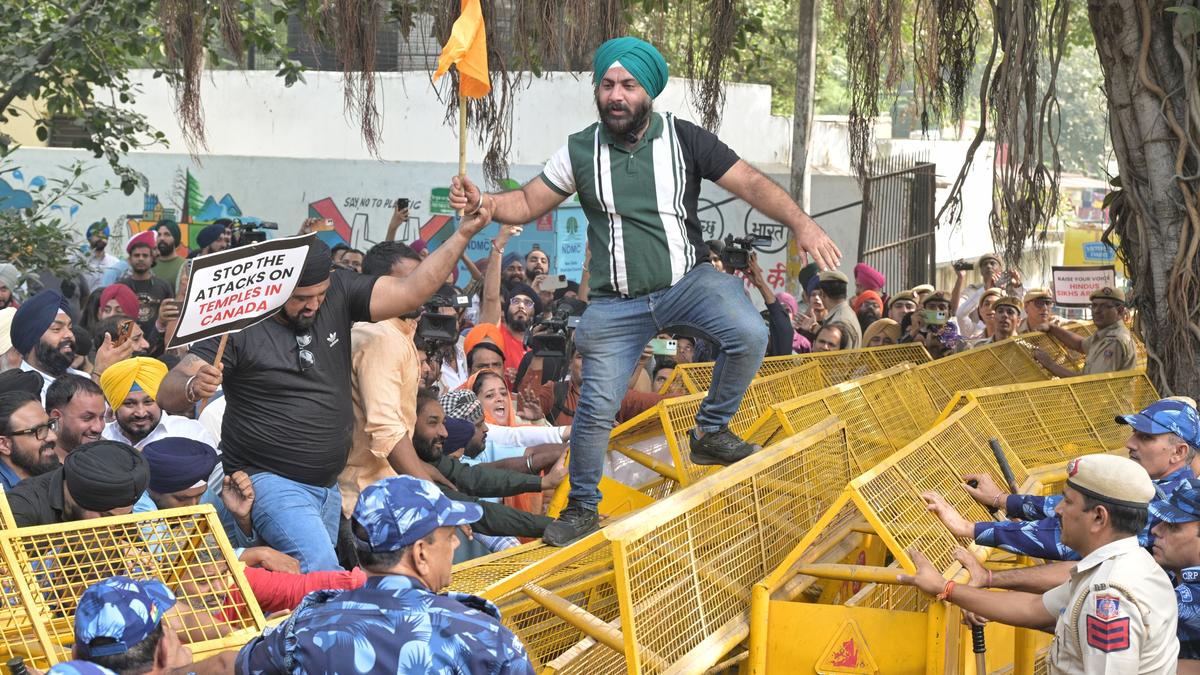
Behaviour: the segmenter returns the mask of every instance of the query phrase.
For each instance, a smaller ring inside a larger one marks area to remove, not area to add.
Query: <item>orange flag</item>
[[[451,34],[440,55],[437,69],[434,75],[435,81],[447,72],[451,64],[456,65],[459,73],[461,95],[472,98],[482,98],[490,92],[490,82],[487,58],[486,33],[482,11],[479,0],[461,0],[460,16],[454,23]]]

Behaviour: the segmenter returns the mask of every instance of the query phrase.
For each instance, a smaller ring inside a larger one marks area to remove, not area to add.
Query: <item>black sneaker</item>
[[[567,507],[559,514],[558,518],[548,525],[544,532],[543,540],[546,544],[557,547],[563,547],[599,529],[599,516],[596,511],[575,503],[569,503]]]
[[[700,465],[731,465],[761,450],[761,446],[749,443],[740,438],[726,427],[716,432],[707,433],[703,438],[697,438],[694,430],[689,433],[690,443],[690,458],[693,464]]]

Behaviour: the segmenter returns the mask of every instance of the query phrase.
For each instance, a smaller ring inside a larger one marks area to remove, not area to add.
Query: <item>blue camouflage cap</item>
[[[55,665],[46,671],[46,675],[117,675],[113,671],[98,664],[86,661],[74,660],[63,662]]]
[[[367,541],[357,540],[360,546],[374,552],[385,552],[399,550],[427,536],[439,527],[474,523],[483,516],[482,508],[477,504],[450,500],[431,482],[404,475],[386,478],[370,485],[361,492],[352,517],[367,533]]]
[[[1200,483],[1188,480],[1181,483],[1166,500],[1154,500],[1149,505],[1149,513],[1155,518],[1170,523],[1182,523],[1200,521]]]
[[[144,640],[155,631],[165,612],[175,605],[175,596],[162,582],[155,579],[135,580],[125,576],[114,576],[92,585],[81,596],[75,615],[75,635],[77,655],[84,658],[122,654]],[[90,643],[98,638],[110,638],[116,642],[92,647]]]
[[[1127,424],[1139,432],[1158,435],[1168,433],[1174,433],[1193,447],[1200,448],[1200,415],[1195,407],[1174,399],[1163,399],[1153,403],[1143,410],[1135,414],[1116,416],[1115,421],[1120,424]]]

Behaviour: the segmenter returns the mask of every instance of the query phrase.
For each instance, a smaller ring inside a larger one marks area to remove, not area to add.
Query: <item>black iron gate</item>
[[[935,167],[933,163],[900,155],[876,162],[872,176],[864,180],[858,255],[858,261],[867,263],[887,277],[886,291],[893,293],[924,283],[934,283],[936,266],[935,241],[936,214],[935,209],[936,183]]]

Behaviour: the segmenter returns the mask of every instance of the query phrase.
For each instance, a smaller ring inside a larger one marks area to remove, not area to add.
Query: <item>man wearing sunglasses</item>
[[[1086,354],[1084,367],[1081,373],[1058,364],[1043,350],[1035,350],[1034,356],[1040,364],[1056,376],[1065,377],[1113,372],[1134,369],[1137,364],[1136,344],[1124,321],[1127,309],[1124,295],[1120,290],[1106,287],[1092,293],[1090,297],[1093,320],[1098,331],[1086,339],[1052,323],[1032,326],[1037,330],[1047,333],[1069,349]]]
[[[40,396],[30,391],[11,391],[0,395],[0,485],[6,493],[22,480],[49,472],[59,467],[60,463],[55,450],[57,420],[49,417],[42,406]]]
[[[351,325],[360,321],[384,321],[419,309],[443,284],[471,238],[489,222],[489,213],[465,216],[458,229],[406,277],[375,276],[338,269],[331,272],[332,256],[328,246],[318,239],[310,247],[291,296],[275,316],[229,336],[219,367],[214,366],[219,338],[198,342],[162,382],[155,400],[167,412],[182,413],[223,388],[227,405],[221,432],[222,463],[226,476],[244,470],[251,478],[256,499],[252,515],[254,530],[268,546],[299,559],[303,572],[340,569],[335,551],[342,506],[337,480],[347,462],[354,426],[351,379]],[[204,501],[212,501],[218,512],[227,515],[218,496],[211,491]]]

